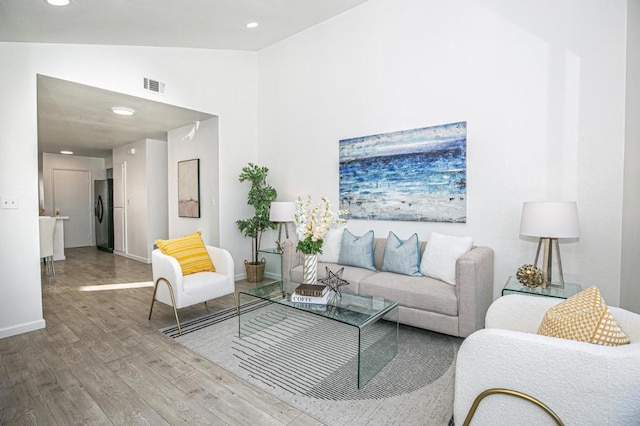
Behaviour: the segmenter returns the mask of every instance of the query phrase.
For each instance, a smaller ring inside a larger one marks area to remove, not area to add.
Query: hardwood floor
[[[80,291],[83,286],[151,281],[151,265],[98,251],[94,248],[66,249],[67,260],[55,262],[57,277],[53,283],[43,274],[43,307],[47,328],[0,340],[0,425],[26,424],[59,425],[97,424],[104,425],[138,424],[161,425],[185,423],[189,424],[312,425],[320,424],[314,419],[231,374],[159,333],[157,329],[174,324],[173,310],[168,306],[156,302],[151,321],[147,319],[153,288],[148,287],[95,291]],[[211,302],[179,310],[181,320],[195,318],[234,305],[230,295]],[[251,285],[242,281],[235,284],[237,289]]]

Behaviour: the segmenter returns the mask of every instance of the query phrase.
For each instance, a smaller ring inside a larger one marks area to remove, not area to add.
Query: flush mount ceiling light
[[[134,110],[130,108],[122,107],[114,107],[110,109],[112,110],[112,112],[119,115],[127,116],[131,116],[135,114],[135,110]]]
[[[46,1],[49,5],[56,6],[66,6],[70,4],[70,0],[46,0]]]
[[[66,155],[73,155],[73,152],[68,150],[61,150],[60,153]]]
[[[250,22],[246,24],[246,27],[249,28],[254,28],[258,27],[258,23],[256,22]]]

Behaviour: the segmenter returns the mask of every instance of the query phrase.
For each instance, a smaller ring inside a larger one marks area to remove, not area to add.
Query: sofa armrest
[[[180,265],[176,258],[162,253],[160,249],[155,249],[152,253],[152,272],[154,284],[158,283],[159,278],[167,279],[172,288],[177,308],[182,306],[182,296],[184,289],[182,270]],[[168,286],[163,282],[159,282],[156,294],[156,300],[171,306],[172,301]]]
[[[465,337],[476,331],[484,327],[486,313],[493,300],[494,251],[490,247],[478,246],[461,256],[456,263],[456,294],[458,301],[459,329],[459,337]]]
[[[175,287],[176,291],[183,292],[182,274],[182,270],[178,261],[173,257],[162,253],[160,249],[155,249],[152,253],[152,272],[154,284],[160,277],[167,279],[173,287]]]
[[[564,299],[548,297],[541,297],[519,294],[509,294],[500,297],[493,302],[486,313],[485,324],[485,328],[498,328],[535,334],[545,315],[549,308],[563,301]]]
[[[224,275],[228,277],[231,283],[235,283],[234,261],[229,251],[228,250],[212,246],[206,246],[209,255],[212,261],[217,272]]]
[[[303,264],[303,257],[301,253],[297,252],[296,248],[298,241],[295,239],[287,239],[282,242],[283,253],[282,266],[282,276],[283,280],[288,281],[290,280],[291,270],[297,266]]]
[[[493,388],[505,388],[525,393],[541,401],[557,414],[566,425],[635,424],[640,416],[640,387],[636,385],[640,379],[640,365],[636,362],[640,354],[640,347],[638,343],[617,347],[609,347],[502,329],[484,329],[474,333],[464,340],[457,355],[455,380],[454,415],[456,424],[462,424],[475,398],[483,391]],[[511,425],[516,424],[554,424],[549,416],[538,407],[526,401],[504,395],[492,395],[481,402],[471,424]]]

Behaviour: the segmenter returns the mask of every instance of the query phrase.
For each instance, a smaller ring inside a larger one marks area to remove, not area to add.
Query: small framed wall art
[[[199,187],[199,159],[192,159],[178,162],[178,217],[200,218]]]

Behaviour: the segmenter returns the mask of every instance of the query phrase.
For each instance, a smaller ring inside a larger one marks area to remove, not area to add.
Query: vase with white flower
[[[322,253],[323,238],[333,224],[344,222],[338,215],[345,213],[339,210],[337,215],[332,212],[328,198],[322,197],[320,203],[312,207],[312,200],[311,196],[307,196],[304,202],[301,197],[297,197],[296,201],[297,209],[294,215],[294,220],[298,242],[296,249],[304,255],[303,262],[303,283],[308,284],[313,284],[317,283],[317,255]]]

